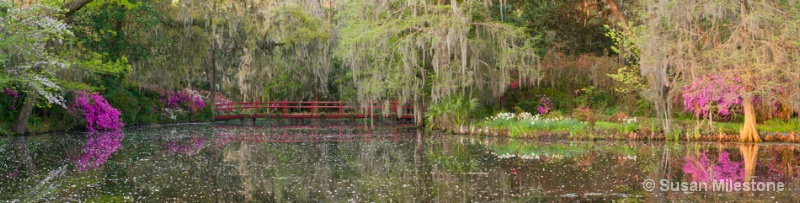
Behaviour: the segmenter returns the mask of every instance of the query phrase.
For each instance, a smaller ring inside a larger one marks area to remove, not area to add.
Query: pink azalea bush
[[[9,97],[13,98],[11,108],[13,109],[11,110],[16,110],[16,102],[19,95],[16,91],[10,88],[6,88],[1,92],[4,94]]]
[[[548,113],[552,107],[552,103],[550,99],[545,95],[544,95],[540,98],[539,103],[538,107],[537,105],[537,110],[540,115],[543,115]]]
[[[82,151],[82,155],[77,160],[77,166],[79,170],[87,170],[94,169],[106,162],[110,155],[118,150],[121,145],[121,141],[124,136],[120,131],[113,131],[111,132],[106,132],[100,133],[90,132],[89,137]]]
[[[120,118],[121,112],[117,109],[113,108],[106,100],[105,98],[98,93],[91,93],[82,91],[76,93],[75,102],[74,107],[82,111],[84,117],[87,123],[87,127],[90,131],[107,130],[119,131],[124,125]]]
[[[183,108],[189,110],[193,112],[199,109],[205,108],[205,104],[202,96],[198,92],[190,90],[185,90],[181,91],[172,92],[164,91],[161,92],[161,98],[162,102],[166,108],[171,109],[178,109]]]
[[[694,79],[690,86],[684,87],[682,95],[683,97],[684,111],[692,111],[697,118],[708,116],[712,109],[713,105],[716,105],[718,113],[726,117],[730,113],[730,109],[735,105],[741,104],[742,100],[741,95],[743,89],[738,78],[732,77],[721,77],[714,75],[700,77]]]
[[[14,90],[10,88],[5,88],[3,91],[4,94],[7,94],[5,95],[13,98],[17,98],[18,97],[18,93]]]

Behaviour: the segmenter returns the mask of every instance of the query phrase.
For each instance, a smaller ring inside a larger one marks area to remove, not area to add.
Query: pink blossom
[[[2,92],[8,96],[13,98],[12,100],[12,104],[11,106],[12,110],[16,110],[16,102],[19,95],[18,96],[18,92],[10,88],[5,88]]]
[[[690,111],[694,113],[697,118],[705,116],[710,113],[713,105],[716,104],[717,110],[721,115],[725,116],[729,114],[730,110],[733,105],[741,104],[742,100],[741,95],[743,90],[742,86],[737,83],[738,78],[728,79],[731,77],[719,77],[715,75],[712,75],[694,79],[691,85],[684,87],[682,96],[684,100],[684,111]]]
[[[15,98],[17,98],[19,93],[14,90],[10,88],[5,88],[3,91],[3,93],[10,97]]]
[[[542,115],[547,114],[552,107],[552,103],[550,99],[545,95],[544,95],[540,98],[539,103],[538,107],[537,105],[537,110],[540,115]]]
[[[90,131],[105,130],[110,130],[119,131],[124,125],[120,118],[121,112],[113,107],[98,93],[89,94],[88,92],[77,92],[77,94],[74,107],[81,110],[87,122],[87,127]]]

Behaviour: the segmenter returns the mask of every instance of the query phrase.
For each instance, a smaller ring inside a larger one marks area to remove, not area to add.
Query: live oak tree
[[[350,70],[357,92],[357,100],[364,104],[368,102],[397,99],[400,103],[410,103],[416,106],[415,110],[420,110],[423,103],[435,103],[452,95],[464,95],[486,99],[496,98],[504,93],[514,76],[523,83],[532,84],[539,70],[538,62],[531,36],[525,33],[523,28],[492,20],[486,5],[489,1],[436,1],[424,0],[406,1],[390,0],[371,3],[363,1],[348,1],[337,17],[342,25],[337,49],[335,54]],[[417,120],[423,120],[418,113]]]

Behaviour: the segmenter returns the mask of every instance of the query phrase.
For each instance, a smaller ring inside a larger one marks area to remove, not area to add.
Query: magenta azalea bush
[[[18,97],[18,93],[14,90],[10,88],[6,88],[3,90],[3,94],[5,94],[5,95],[13,98],[17,98]]]
[[[719,114],[726,116],[730,113],[730,110],[734,105],[741,104],[742,100],[741,95],[743,89],[738,78],[732,77],[721,77],[714,75],[700,77],[694,79],[690,86],[684,87],[682,95],[683,97],[684,111],[692,111],[697,118],[708,116],[708,114],[712,112],[712,108],[715,104]]]
[[[198,92],[190,90],[182,90],[184,91],[169,92],[165,91],[161,93],[161,98],[162,102],[166,108],[171,109],[181,109],[181,108],[189,110],[193,112],[199,109],[205,108],[205,104],[202,97]]]
[[[6,88],[1,92],[7,96],[12,98],[12,104],[11,106],[12,110],[16,110],[16,103],[17,99],[19,96],[18,92],[10,88]]]
[[[537,105],[537,110],[540,115],[543,115],[548,113],[552,107],[552,103],[550,99],[545,95],[544,95],[540,98],[539,103],[538,107]]]
[[[109,157],[113,153],[118,150],[121,145],[121,141],[124,136],[120,131],[114,131],[110,132],[105,132],[101,133],[89,132],[89,138],[83,148],[81,156],[76,160],[76,164],[79,170],[87,170],[94,169],[103,164]]]
[[[110,130],[119,131],[124,125],[120,118],[121,112],[117,109],[113,108],[106,100],[105,98],[98,93],[91,93],[82,91],[76,93],[75,102],[74,107],[82,111],[82,113],[87,123],[87,128],[91,131]]]

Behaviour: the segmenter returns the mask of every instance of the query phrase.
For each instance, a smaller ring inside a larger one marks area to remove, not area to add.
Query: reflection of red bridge
[[[388,102],[388,105],[382,105],[376,102],[364,107],[358,106],[348,106],[345,102],[331,101],[284,101],[262,102],[240,102],[220,103],[216,104],[216,109],[215,120],[248,119],[265,118],[290,118],[299,119],[324,118],[328,119],[347,118],[379,118],[383,117],[401,119],[414,119],[412,106],[398,106],[397,101]]]
[[[416,136],[417,130],[414,124],[409,123],[407,124],[396,124],[378,125],[371,127],[364,125],[354,125],[350,124],[338,125],[291,125],[267,127],[263,126],[235,125],[214,125],[217,144],[219,146],[232,142],[255,143],[279,143],[316,142],[341,142],[364,141],[395,141],[411,139]]]

